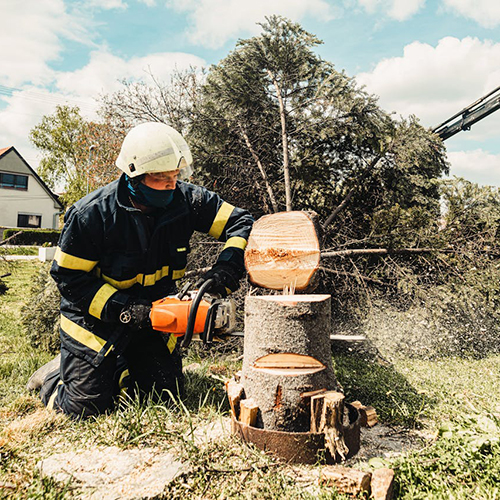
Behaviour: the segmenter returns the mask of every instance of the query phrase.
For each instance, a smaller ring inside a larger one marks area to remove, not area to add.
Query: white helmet
[[[163,123],[155,122],[147,122],[136,126],[129,131],[122,144],[119,156],[116,161],[116,166],[131,178],[148,173],[172,171],[179,168],[181,178],[188,178],[192,173],[191,167],[193,160],[189,147],[181,134],[171,127]]]

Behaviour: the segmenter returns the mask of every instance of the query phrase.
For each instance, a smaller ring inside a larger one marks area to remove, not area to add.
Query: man
[[[223,295],[236,290],[244,273],[243,254],[253,221],[250,214],[225,202],[217,195],[201,187],[180,181],[180,177],[187,178],[191,172],[192,157],[187,143],[177,131],[163,123],[144,123],[133,128],[124,139],[116,164],[123,173],[119,179],[81,199],[68,210],[51,273],[61,293],[61,347],[60,366],[45,369],[41,390],[42,401],[48,406],[75,417],[88,417],[112,408],[118,391],[118,380],[121,373],[128,374],[130,387],[138,388],[142,395],[152,393],[164,398],[169,393],[181,393],[183,384],[181,359],[175,336],[165,339],[165,334],[152,330],[149,316],[152,302],[177,292],[175,282],[184,275],[191,236],[194,230],[209,234],[226,243],[217,261],[204,278],[214,278],[211,292]]]

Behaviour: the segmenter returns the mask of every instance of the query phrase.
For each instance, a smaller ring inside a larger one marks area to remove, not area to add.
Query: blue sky
[[[237,39],[257,34],[265,15],[280,14],[300,23],[325,42],[318,49],[319,54],[353,77],[370,92],[378,96],[383,109],[402,116],[416,114],[425,126],[437,125],[459,110],[500,85],[500,2],[496,0],[307,0],[105,0],[0,0],[2,23],[0,38],[0,148],[14,145],[32,166],[38,166],[38,154],[28,142],[29,131],[46,114],[52,113],[57,103],[79,105],[83,115],[95,118],[96,98],[101,94],[117,90],[121,79],[149,81],[148,68],[158,79],[166,81],[174,68],[215,64],[233,48]],[[462,176],[477,183],[500,186],[500,110],[476,125],[468,132],[462,132],[446,142],[452,175]]]

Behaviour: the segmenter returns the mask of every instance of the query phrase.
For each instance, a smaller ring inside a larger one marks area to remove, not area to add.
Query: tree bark
[[[246,398],[251,398],[259,408],[256,426],[261,428],[293,432],[308,432],[310,428],[310,397],[305,397],[312,391],[337,389],[337,383],[333,370],[330,346],[330,295],[290,295],[288,296],[246,296],[244,355],[241,382],[245,391]]]

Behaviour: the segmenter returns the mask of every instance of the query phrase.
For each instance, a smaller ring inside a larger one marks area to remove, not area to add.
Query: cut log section
[[[233,379],[231,379],[226,382],[226,390],[232,413],[235,419],[239,419],[240,406],[240,402],[243,397],[244,393],[244,389],[242,385],[238,383]]]
[[[245,321],[244,354],[241,383],[245,389],[246,397],[254,400],[260,409],[257,421],[258,428],[291,432],[310,432],[310,399],[302,395],[322,389],[331,390],[338,389],[333,369],[329,337],[330,327],[330,295],[276,295],[274,296],[246,296]]]
[[[372,473],[371,484],[371,497],[375,500],[392,500],[393,496],[394,470],[387,468],[380,468],[382,469],[377,469]]]
[[[279,290],[286,288],[299,291],[307,289],[314,275],[319,268],[320,258],[320,249],[315,220],[315,214],[311,212],[289,211],[265,216],[256,221],[249,238],[245,253],[245,264],[250,280],[254,285],[265,288]]]
[[[375,426],[378,422],[378,417],[375,409],[371,406],[367,406],[363,405],[360,401],[356,401],[350,404],[358,410],[360,417],[360,425],[363,427],[371,427]]]
[[[256,403],[251,399],[245,399],[240,401],[240,419],[241,423],[251,426],[255,426],[259,409]]]
[[[335,487],[339,493],[355,496],[369,494],[370,490],[370,484],[371,474],[363,471],[339,466],[328,466],[321,469],[320,482],[328,486]]]

